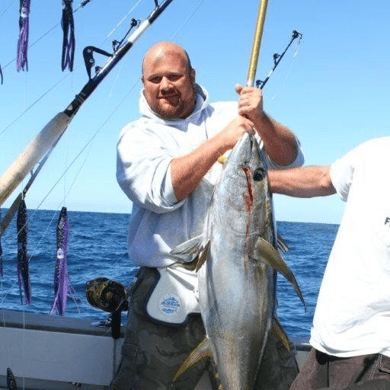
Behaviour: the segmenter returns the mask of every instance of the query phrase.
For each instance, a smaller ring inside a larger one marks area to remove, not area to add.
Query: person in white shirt
[[[390,182],[387,178],[388,159],[390,148],[390,136],[369,140],[355,148],[329,166],[315,166],[296,168],[285,171],[269,170],[270,187],[272,192],[298,197],[310,197],[330,195],[336,193],[346,204],[345,209],[323,278],[312,325],[310,343],[313,348],[303,369],[292,386],[291,390],[320,389],[326,387],[342,388],[357,383],[375,380],[374,382],[365,384],[366,388],[378,389],[380,379],[390,388],[390,186]]]
[[[195,72],[186,51],[174,43],[162,42],[150,48],[144,58],[142,79],[144,87],[140,99],[140,118],[129,124],[121,131],[118,144],[117,177],[119,185],[133,203],[129,232],[129,256],[133,264],[140,267],[135,284],[131,288],[128,322],[120,367],[111,385],[111,389],[193,389],[209,364],[205,361],[188,371],[176,382],[171,382],[175,372],[190,352],[204,337],[204,329],[199,311],[197,274],[176,265],[178,260],[170,253],[173,248],[200,233],[214,186],[222,170],[221,157],[229,152],[245,132],[256,133],[269,158],[269,165],[279,169],[302,165],[303,157],[298,140],[290,130],[264,114],[262,94],[259,89],[236,86],[239,102],[210,103],[207,91],[195,82]],[[298,371],[294,354],[280,347],[282,357],[268,358],[280,361],[278,368],[284,365],[286,373],[283,387],[257,387],[263,389],[276,389],[287,390]],[[272,338],[270,350],[276,350],[277,341]],[[267,376],[270,383],[274,380],[268,368]],[[274,375],[281,382],[279,372]]]

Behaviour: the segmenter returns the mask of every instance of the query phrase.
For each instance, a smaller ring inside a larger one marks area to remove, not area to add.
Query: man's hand
[[[260,89],[251,87],[243,87],[238,84],[235,87],[236,92],[240,95],[238,101],[238,111],[239,115],[243,116],[249,119],[254,123],[262,119],[263,111],[263,101],[262,92]]]
[[[225,152],[226,151],[232,149],[243,135],[243,134],[247,132],[251,134],[255,134],[254,126],[253,122],[242,116],[238,116],[230,122],[222,131],[220,134],[222,141],[222,145],[221,151]]]
[[[252,122],[254,128],[264,143],[268,155],[273,162],[282,166],[290,164],[295,160],[298,152],[298,145],[294,135],[287,127],[277,122],[268,116],[263,110],[263,98],[261,89],[250,87],[243,87],[240,85],[236,85],[235,90],[240,95],[238,101],[238,114],[248,119]]]

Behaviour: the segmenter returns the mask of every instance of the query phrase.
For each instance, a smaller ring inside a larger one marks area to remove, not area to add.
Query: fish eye
[[[255,181],[259,181],[263,180],[266,175],[266,170],[263,168],[258,168],[254,171],[253,176],[253,180]]]

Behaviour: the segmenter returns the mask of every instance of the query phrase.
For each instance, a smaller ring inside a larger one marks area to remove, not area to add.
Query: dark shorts
[[[370,389],[374,390],[387,389],[390,384],[390,358],[380,354],[376,354],[352,357],[348,358],[339,358],[325,354],[314,349],[312,349],[300,373],[291,387],[291,390],[332,389],[357,389],[366,390]],[[371,383],[368,382],[376,380]]]
[[[129,306],[128,320],[122,352],[122,359],[116,375],[109,388],[113,390],[162,390],[166,389],[183,390],[193,390],[205,371],[209,371],[213,390],[218,388],[218,384],[215,378],[213,364],[208,360],[203,360],[184,373],[175,383],[172,379],[175,373],[183,361],[190,353],[205,337],[205,331],[200,314],[191,315],[186,323],[180,326],[171,326],[154,321],[148,317],[145,311],[145,306],[148,299],[158,277],[158,271],[154,269],[141,268],[137,281],[133,288]],[[256,385],[255,390],[288,390],[298,372],[294,351],[290,352],[277,340],[271,336],[265,350]]]

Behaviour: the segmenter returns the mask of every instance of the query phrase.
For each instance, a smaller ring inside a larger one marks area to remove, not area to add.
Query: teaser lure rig
[[[63,71],[67,68],[71,71],[73,71],[75,48],[75,30],[72,4],[73,0],[62,0],[62,5],[63,9],[62,14],[61,24],[63,31],[62,60],[61,65]],[[29,28],[30,0],[21,0],[20,5],[19,34],[17,56],[17,71],[24,70],[28,71],[28,50]],[[84,7],[90,0],[86,0],[79,6]]]
[[[18,212],[18,253],[17,272],[22,304],[31,304],[31,289],[28,268],[27,243],[27,211],[24,199],[26,194],[64,132],[82,105],[119,61],[123,58],[137,40],[158,17],[173,0],[164,0],[160,5],[155,1],[156,7],[145,21],[141,22],[133,20],[129,30],[120,42],[113,41],[113,53],[109,53],[91,46],[84,49],[84,58],[89,80],[80,92],[66,109],[55,116],[31,142],[8,169],[0,178],[0,207],[22,181],[30,171],[31,176],[21,193],[17,197],[0,223],[0,238],[5,231],[14,215]],[[55,297],[52,306],[51,313],[64,314],[68,294],[74,293],[70,285],[67,271],[66,256],[57,256],[57,261],[55,277]],[[92,68],[95,62],[93,57],[94,53],[103,54],[109,58],[105,66],[95,68],[96,75],[92,76]],[[2,273],[2,251],[0,242],[0,277]],[[61,245],[67,245],[67,235],[63,234]],[[67,53],[65,63],[69,64],[71,54]],[[125,41],[131,30],[138,26],[136,31],[131,34]],[[62,223],[67,228],[63,230],[68,234],[68,224]],[[92,0],[87,0],[82,4],[85,4]],[[33,171],[36,164],[40,165]],[[62,210],[60,220],[64,213]]]
[[[137,28],[125,41],[115,45],[113,53],[106,52],[91,46],[85,49],[86,65],[89,79],[81,91],[67,107],[65,110],[57,114],[26,147],[0,178],[0,206],[5,202],[12,193],[41,159],[53,148],[67,128],[71,121],[82,105],[117,64],[127,53],[135,43],[152,24],[163,12],[173,0],[163,0],[160,4],[155,0],[155,7],[148,17],[140,23],[137,22]],[[91,72],[94,62],[93,53],[99,53],[107,56],[108,60],[104,66],[95,68],[96,74],[92,77]]]

